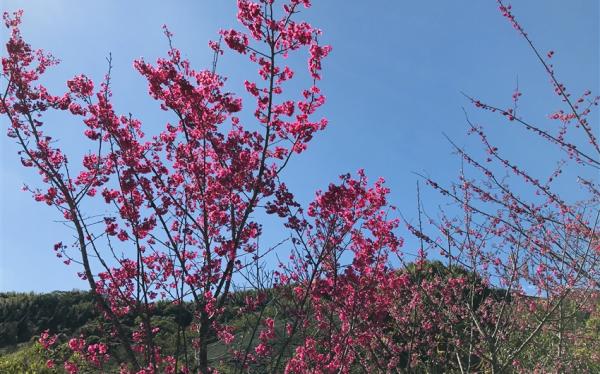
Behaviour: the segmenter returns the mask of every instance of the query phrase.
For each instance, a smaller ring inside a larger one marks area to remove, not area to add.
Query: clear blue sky
[[[361,1],[321,0],[304,15],[324,32],[323,40],[334,48],[324,67],[323,90],[329,100],[321,112],[330,120],[329,128],[312,142],[307,152],[294,160],[287,171],[287,180],[302,201],[309,201],[317,188],[323,188],[339,174],[364,168],[372,179],[383,176],[393,190],[392,201],[408,217],[415,216],[415,170],[444,181],[456,176],[460,164],[441,132],[446,133],[460,145],[476,148],[464,135],[466,127],[461,107],[468,105],[460,92],[465,92],[502,105],[509,105],[517,78],[523,94],[522,114],[544,122],[544,115],[559,105],[543,72],[530,51],[499,13],[494,0],[432,1]],[[133,59],[143,56],[152,61],[167,50],[160,26],[167,23],[175,34],[175,43],[197,67],[209,66],[212,57],[207,47],[207,40],[216,38],[218,29],[232,27],[235,22],[235,2],[222,0],[188,1],[153,1],[1,0],[1,10],[25,9],[23,33],[33,46],[46,49],[62,60],[62,64],[47,73],[45,82],[57,93],[65,90],[65,80],[82,72],[99,81],[106,70],[105,57],[112,51],[114,99],[119,112],[131,113],[145,121],[145,126],[162,126],[164,116],[147,94],[146,83],[132,68]],[[45,291],[86,287],[76,277],[74,267],[66,267],[53,255],[52,244],[61,240],[69,243],[70,231],[55,220],[59,218],[55,210],[33,201],[29,195],[20,191],[23,181],[37,186],[38,176],[18,163],[17,148],[2,129],[0,143],[0,290]],[[574,93],[589,88],[597,92],[599,84],[599,6],[596,0],[522,0],[513,2],[515,12],[542,51],[556,50],[555,62],[562,78]],[[507,153],[542,173],[550,167],[545,148],[523,136],[523,132],[492,129],[497,144],[508,146]],[[50,116],[47,129],[80,153],[86,150],[77,144],[81,134],[81,126],[63,118]],[[228,84],[233,91],[241,91],[244,77],[252,73],[237,55],[226,54],[219,66],[220,73],[230,76]],[[437,195],[424,192],[425,204],[433,210],[441,201]],[[414,251],[414,241],[407,240],[406,251]],[[278,226],[268,223],[265,231],[278,231]],[[2,44],[7,39],[6,30],[2,29]]]

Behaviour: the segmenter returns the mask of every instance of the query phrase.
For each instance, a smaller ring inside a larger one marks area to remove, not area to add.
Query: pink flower
[[[259,343],[255,348],[255,352],[260,356],[266,356],[270,351],[269,347],[265,344],[263,343]]]
[[[220,35],[223,35],[224,40],[228,46],[230,48],[240,53],[245,54],[248,46],[248,37],[244,34],[235,30],[231,29],[232,30],[222,30]]]
[[[57,335],[51,335],[49,334],[49,330],[46,330],[42,332],[38,341],[42,346],[44,349],[48,349],[52,347],[56,342],[58,337]]]
[[[70,80],[67,81],[67,85],[71,92],[81,97],[87,97],[92,95],[94,87],[93,82],[88,78],[84,75],[79,75]]]
[[[77,365],[76,364],[69,361],[66,361],[64,364],[64,369],[70,374],[75,374],[79,372],[79,369]]]
[[[68,344],[69,348],[73,351],[80,351],[82,350],[85,343],[82,339],[73,338],[69,340]]]

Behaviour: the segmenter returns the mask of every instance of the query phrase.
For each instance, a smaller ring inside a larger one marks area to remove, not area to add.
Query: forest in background
[[[48,356],[39,341],[41,334],[47,330],[58,335],[62,346],[59,350],[68,355],[68,341],[72,336],[86,335],[90,343],[105,341],[101,336],[102,322],[90,293],[82,291],[57,291],[43,294],[29,293],[0,293],[0,372],[10,374],[33,373],[56,373],[55,369],[49,369],[46,365]],[[600,370],[597,357],[600,346],[600,314],[580,311],[573,308],[563,315],[565,329],[561,332],[569,336],[567,349],[570,361],[575,367],[591,372]],[[160,345],[170,354],[175,354],[184,346],[177,341],[183,338],[180,326],[191,329],[193,306],[188,303],[178,306],[167,302],[157,302],[153,317],[153,325],[161,327],[157,338]],[[458,267],[449,269],[440,262],[431,262],[418,266],[412,263],[407,270],[415,281],[421,279],[429,281],[439,279],[446,281],[454,276],[469,277],[473,275]],[[524,355],[527,359],[521,364],[526,367],[534,367],[540,357],[548,357],[548,351],[557,350],[559,342],[559,330],[547,329],[542,332]],[[252,326],[254,317],[244,314],[244,299],[255,291],[245,292],[241,291],[232,294],[233,301],[225,312],[227,324],[242,332]],[[212,336],[209,353],[211,365],[219,368],[222,373],[234,373],[235,361],[227,352],[227,347],[218,340],[216,336]],[[451,337],[441,332],[435,337],[444,354],[456,353],[452,348]],[[506,290],[493,288],[486,291],[481,295],[482,299],[489,297],[498,299],[507,298]],[[139,320],[133,314],[124,318],[125,323],[132,331]],[[447,368],[439,364],[420,368],[432,372],[444,372]],[[118,370],[118,363],[113,360],[103,368],[109,372]],[[263,300],[266,306],[277,290],[268,290],[269,296]],[[266,309],[265,316],[274,316],[275,310]],[[410,339],[410,336],[395,335],[397,339]],[[598,304],[600,299],[592,298],[588,302]],[[410,322],[416,325],[422,322],[417,318]],[[565,300],[565,310],[569,310],[569,301]],[[280,321],[290,320],[285,316],[279,316]],[[257,337],[251,346],[256,346],[259,342]],[[524,315],[513,318],[528,318]],[[185,354],[193,355],[191,350]]]

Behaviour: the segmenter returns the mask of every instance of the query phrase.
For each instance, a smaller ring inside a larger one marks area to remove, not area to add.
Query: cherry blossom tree
[[[591,313],[597,308],[597,295],[600,284],[600,244],[598,240],[600,195],[597,181],[593,176],[600,166],[600,145],[589,121],[600,99],[587,90],[574,97],[559,79],[552,62],[554,51],[542,53],[516,18],[510,6],[498,1],[499,10],[526,43],[540,63],[561,106],[535,122],[521,115],[519,109],[522,92],[515,90],[509,107],[489,103],[466,95],[467,99],[475,108],[502,119],[511,132],[524,131],[526,135],[540,138],[550,146],[561,151],[564,157],[555,161],[557,166],[549,175],[541,176],[523,166],[519,160],[510,159],[489,137],[485,126],[474,122],[470,113],[465,111],[469,134],[479,139],[487,155],[483,158],[451,143],[464,165],[457,183],[447,186],[425,177],[426,183],[449,199],[457,208],[444,212],[437,218],[427,216],[425,227],[408,223],[408,227],[422,242],[421,248],[427,252],[437,252],[447,259],[447,263],[459,265],[481,277],[485,283],[506,289],[505,298],[491,300],[490,309],[481,314],[471,301],[468,308],[468,337],[475,333],[481,337],[480,347],[472,340],[463,346],[470,352],[476,349],[491,372],[504,372],[510,367],[523,370],[577,370],[577,363],[565,360],[565,316],[570,313]],[[555,348],[543,359],[535,357],[533,367],[522,367],[521,359],[524,352],[539,343],[545,331],[557,331],[552,343]],[[573,193],[559,193],[566,184]],[[473,369],[468,362],[461,370],[469,371]]]
[[[165,33],[170,45],[167,55],[153,64],[143,60],[134,61],[135,69],[148,80],[149,95],[160,103],[160,108],[173,114],[173,123],[167,123],[159,134],[148,136],[142,130],[142,123],[132,116],[116,114],[111,103],[110,59],[107,76],[99,85],[83,74],[68,81],[66,94],[53,95],[37,81],[48,68],[59,62],[49,54],[33,48],[23,40],[19,29],[22,13],[4,14],[4,21],[11,33],[7,45],[7,56],[2,59],[3,73],[7,83],[2,99],[2,111],[11,121],[7,132],[19,145],[22,165],[37,170],[46,186],[29,189],[36,200],[56,207],[75,230],[77,253],[70,252],[70,245],[60,242],[53,246],[58,256],[81,265],[80,277],[86,280],[122,349],[123,370],[173,372],[186,367],[197,367],[202,372],[209,372],[207,349],[209,334],[219,330],[219,316],[230,295],[235,274],[250,263],[259,261],[257,240],[262,226],[251,217],[261,205],[287,196],[286,186],[279,177],[292,155],[302,153],[314,135],[326,127],[326,119],[312,119],[325,99],[317,86],[321,72],[321,61],[331,50],[317,42],[320,31],[307,23],[294,20],[299,8],[311,6],[309,1],[293,1],[277,7],[271,2],[238,1],[238,19],[245,31],[222,29],[220,42],[210,42],[216,60],[223,52],[223,46],[250,59],[258,68],[257,80],[244,81],[247,92],[255,98],[252,123],[245,125],[235,113],[242,111],[242,99],[223,90],[224,78],[213,70],[195,70],[173,45],[171,32],[165,27]],[[192,299],[196,335],[193,341],[197,362],[178,362],[178,358],[163,355],[153,339],[159,330],[151,322],[153,303],[159,298],[182,304],[185,300]],[[96,149],[79,160],[72,159],[53,139],[43,116],[50,109],[81,119],[84,135]],[[285,84],[295,76],[285,59],[301,50],[308,50],[308,69],[311,80],[296,99],[285,91]],[[114,213],[102,215],[100,221],[86,210],[87,200],[103,200]],[[121,320],[130,313],[140,317],[139,326],[130,334]],[[73,351],[91,350],[84,340],[73,345]],[[75,363],[66,361],[65,370],[76,371]]]

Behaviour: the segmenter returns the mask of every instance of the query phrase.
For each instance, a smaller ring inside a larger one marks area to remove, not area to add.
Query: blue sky
[[[446,181],[457,175],[460,164],[442,133],[446,134],[460,145],[477,149],[475,143],[465,137],[466,127],[462,107],[468,105],[461,91],[504,106],[509,105],[517,80],[522,93],[522,115],[543,122],[545,115],[560,105],[541,67],[523,41],[503,18],[493,0],[433,1],[330,1],[317,1],[303,16],[324,31],[323,41],[333,46],[333,52],[325,61],[322,87],[328,102],[320,112],[329,119],[330,126],[310,144],[308,151],[293,161],[287,170],[287,182],[303,202],[310,201],[316,189],[324,188],[340,174],[364,168],[371,179],[383,176],[392,190],[392,202],[408,217],[415,217],[415,171]],[[98,81],[106,71],[105,57],[112,52],[115,105],[120,113],[132,113],[148,126],[162,126],[164,115],[147,95],[146,82],[133,69],[132,60],[144,56],[149,62],[165,53],[167,46],[160,27],[166,23],[175,34],[175,43],[197,68],[208,67],[212,58],[206,42],[217,37],[217,30],[235,26],[235,2],[222,0],[186,1],[88,1],[2,0],[2,10],[25,9],[23,35],[34,47],[46,49],[62,60],[62,64],[47,73],[44,82],[55,92],[64,92],[66,79],[82,72]],[[37,176],[18,162],[16,145],[2,133],[0,144],[0,290],[45,291],[86,287],[76,278],[74,267],[67,267],[55,257],[51,249],[54,242],[69,239],[69,230],[55,220],[60,218],[53,208],[34,202],[29,195],[20,191],[23,182],[37,185]],[[587,88],[597,91],[599,84],[599,4],[592,0],[522,0],[513,2],[514,11],[540,49],[556,51],[555,63],[560,77],[572,92],[578,93]],[[516,130],[499,129],[489,120],[490,133],[509,155],[542,174],[552,166],[547,148]],[[87,150],[80,144],[81,126],[63,117],[48,116],[48,130],[79,153]],[[220,61],[219,72],[230,77],[228,83],[230,90],[241,92],[244,78],[255,73],[237,55],[227,54]],[[443,201],[435,194],[424,191],[424,204],[433,210]],[[406,251],[414,251],[414,241],[407,240]],[[278,226],[268,222],[265,230],[279,230]],[[1,39],[3,44],[8,36],[3,28]]]

